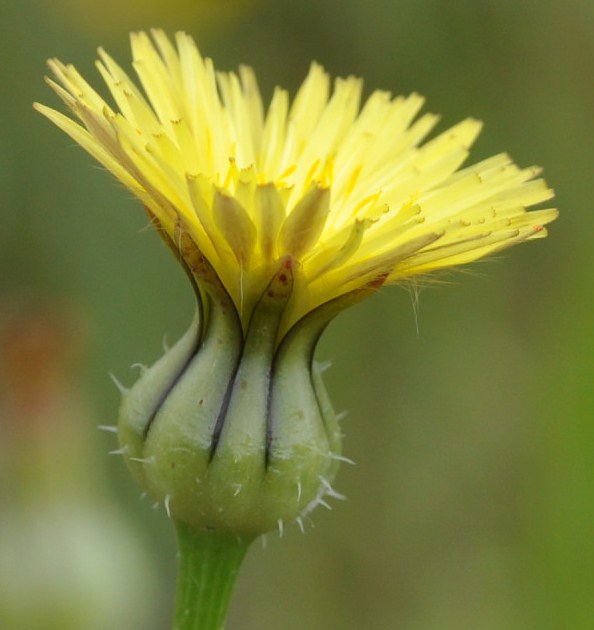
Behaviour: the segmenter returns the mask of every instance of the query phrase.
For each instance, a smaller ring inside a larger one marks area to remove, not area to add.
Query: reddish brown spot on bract
[[[369,283],[368,286],[370,288],[376,288],[374,289],[381,287],[385,282],[388,276],[388,273],[383,273]]]

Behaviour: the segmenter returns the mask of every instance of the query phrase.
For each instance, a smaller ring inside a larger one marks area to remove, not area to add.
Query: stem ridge
[[[177,595],[173,630],[221,630],[225,621],[231,596],[239,570],[253,537],[241,537],[210,530],[197,528],[178,521],[176,525],[179,546]]]

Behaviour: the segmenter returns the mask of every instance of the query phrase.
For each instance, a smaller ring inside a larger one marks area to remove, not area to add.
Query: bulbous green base
[[[306,320],[278,342],[278,333],[283,311],[291,293],[290,267],[281,267],[254,309],[247,330],[243,332],[234,308],[219,295],[207,296],[209,307],[183,338],[143,375],[122,401],[119,425],[119,439],[128,465],[146,492],[157,501],[162,502],[173,519],[198,528],[249,538],[291,522],[312,510],[330,489],[340,456],[340,434],[335,415],[312,356],[317,340],[328,318]]]

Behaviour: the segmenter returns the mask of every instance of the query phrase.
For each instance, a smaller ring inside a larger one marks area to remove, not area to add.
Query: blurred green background
[[[0,594],[0,627],[18,630],[61,628],[155,630],[168,627],[175,576],[175,550],[170,522],[139,495],[120,459],[104,454],[115,447],[114,436],[97,431],[96,425],[114,423],[120,396],[107,375],[111,371],[127,385],[135,380],[134,362],[150,363],[160,355],[163,335],[173,342],[190,321],[193,309],[191,290],[173,259],[150,230],[140,206],[61,133],[31,109],[33,100],[58,105],[42,79],[49,55],[71,62],[98,86],[94,49],[101,44],[127,67],[129,30],[158,26],[189,31],[221,70],[253,64],[267,98],[276,83],[295,90],[314,58],[334,74],[364,76],[367,91],[380,88],[399,93],[420,92],[428,98],[427,110],[442,113],[441,130],[470,115],[486,121],[472,160],[507,150],[520,165],[542,164],[562,214],[548,239],[507,251],[419,294],[392,286],[338,318],[324,336],[317,357],[334,361],[326,379],[337,409],[347,409],[345,453],[358,464],[341,468],[335,487],[349,497],[330,512],[317,511],[304,536],[296,526],[253,547],[239,582],[228,624],[229,630],[355,630],[585,629],[594,628],[594,424],[593,349],[594,273],[592,189],[594,166],[594,4],[591,0],[272,1],[108,0],[10,0],[0,5],[0,86]]]

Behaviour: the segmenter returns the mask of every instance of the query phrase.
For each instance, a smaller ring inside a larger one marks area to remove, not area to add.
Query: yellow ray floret
[[[70,66],[53,59],[48,63],[57,81],[49,83],[82,124],[44,105],[35,106],[91,154],[139,198],[172,241],[181,224],[210,263],[231,296],[244,322],[281,261],[290,255],[297,268],[287,327],[321,304],[381,279],[390,283],[445,267],[464,264],[522,241],[546,236],[544,225],[556,218],[557,210],[548,208],[527,212],[525,208],[548,201],[553,195],[536,168],[519,169],[505,153],[460,170],[482,125],[471,118],[423,143],[439,119],[431,113],[418,116],[424,100],[417,94],[394,98],[382,91],[374,92],[361,107],[362,80],[350,76],[333,83],[321,67],[314,63],[291,104],[287,92],[277,87],[266,111],[252,69],[242,66],[238,74],[216,72],[210,59],[202,57],[191,37],[177,32],[174,45],[161,31],[152,31],[152,39],[145,33],[131,34],[133,65],[140,87],[101,49],[97,66],[112,96],[112,107]]]

